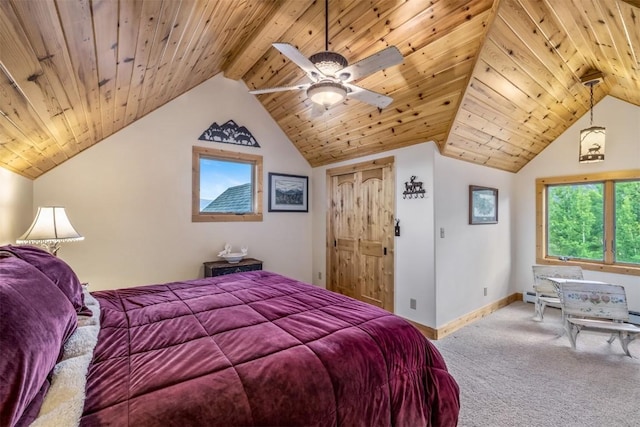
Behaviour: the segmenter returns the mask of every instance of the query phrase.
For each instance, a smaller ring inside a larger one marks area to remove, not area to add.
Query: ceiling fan
[[[287,57],[305,72],[311,83],[307,83],[291,86],[251,90],[250,94],[261,94],[293,90],[306,90],[307,97],[313,102],[312,115],[318,115],[341,102],[346,98],[355,99],[382,109],[392,103],[392,98],[382,94],[365,89],[352,83],[357,80],[380,70],[402,63],[403,57],[397,47],[391,46],[353,64],[349,65],[347,60],[341,55],[335,52],[329,51],[328,28],[328,0],[325,0],[325,51],[316,53],[307,58],[293,45],[286,43],[273,43],[274,47]]]

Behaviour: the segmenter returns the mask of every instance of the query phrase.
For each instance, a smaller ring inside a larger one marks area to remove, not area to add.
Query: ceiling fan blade
[[[347,94],[347,98],[355,99],[362,102],[375,106],[381,109],[387,107],[393,100],[392,98],[382,94],[368,90],[352,84],[345,84],[345,86],[349,88],[349,93]]]
[[[336,76],[345,82],[350,82],[389,67],[399,64],[403,62],[403,56],[396,46],[391,46],[348,66],[341,70],[336,72]]]
[[[270,93],[287,91],[294,90],[306,90],[311,84],[300,84],[302,85],[291,86],[275,87],[271,88],[259,89],[249,91],[249,93],[253,95]]]
[[[314,83],[325,77],[308,58],[303,55],[296,47],[288,43],[273,43],[274,47],[287,57],[305,72]]]

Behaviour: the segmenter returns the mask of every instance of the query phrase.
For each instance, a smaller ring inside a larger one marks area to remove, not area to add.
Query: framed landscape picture
[[[471,185],[469,187],[469,224],[475,225],[480,224],[494,224],[498,223],[498,189]]]
[[[269,173],[269,185],[268,212],[308,212],[308,177],[303,176],[275,173]]]

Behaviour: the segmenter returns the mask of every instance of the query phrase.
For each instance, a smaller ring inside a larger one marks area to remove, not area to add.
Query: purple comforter
[[[199,280],[92,293],[101,305],[101,331],[88,376],[87,394],[81,426],[230,426],[234,425],[377,426],[456,426],[459,407],[458,387],[437,350],[408,322],[383,310],[335,293],[269,272],[255,271]]]

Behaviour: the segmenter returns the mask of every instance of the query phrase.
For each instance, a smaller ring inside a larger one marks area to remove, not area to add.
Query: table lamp
[[[35,244],[43,247],[52,254],[56,256],[61,242],[80,241],[84,239],[74,228],[71,224],[68,218],[64,207],[54,206],[48,206],[44,207],[39,207],[33,222],[26,232],[16,240],[16,244]]]

